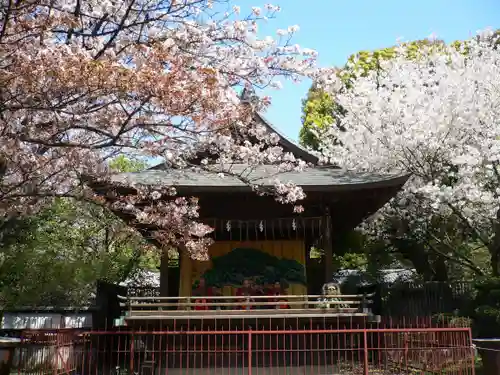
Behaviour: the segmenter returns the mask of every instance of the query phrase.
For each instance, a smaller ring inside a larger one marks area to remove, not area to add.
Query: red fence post
[[[24,359],[23,356],[24,331],[22,331],[21,334],[19,349],[19,359],[17,375],[21,375],[21,372],[24,372],[24,363],[21,361]],[[14,354],[13,352],[12,355]]]
[[[130,373],[133,374],[134,372],[134,335],[133,333],[129,336],[130,342]]]
[[[59,359],[60,345],[60,335],[59,331],[56,331],[55,334],[56,339],[55,340],[55,354],[51,361],[52,362],[53,372],[54,375],[57,375],[58,370],[58,366],[60,358]]]
[[[364,370],[363,374],[365,375],[369,375],[369,366],[368,347],[368,338],[367,331],[365,328],[363,331],[363,339],[364,359]]]
[[[408,368],[409,363],[408,362],[409,347],[408,345],[409,341],[408,337],[408,333],[405,332],[403,335],[404,345],[404,362],[405,370],[409,369]]]
[[[252,375],[252,333],[250,330],[248,333],[248,345],[247,349],[248,353],[247,352],[248,360],[248,375]]]
[[[470,347],[471,359],[471,373],[472,375],[476,375],[475,366],[475,350],[476,350],[473,345],[473,341],[472,332],[471,328],[469,326],[468,331],[467,342]]]

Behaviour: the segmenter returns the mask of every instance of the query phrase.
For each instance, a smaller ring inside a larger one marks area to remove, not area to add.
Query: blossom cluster
[[[394,58],[381,62],[381,69],[359,77],[350,90],[338,90],[342,86],[333,71],[324,73],[322,84],[345,111],[340,126],[330,126],[327,136],[322,137],[322,150],[324,159],[350,169],[384,172],[398,171],[413,175],[405,189],[381,214],[390,214],[395,209],[410,220],[428,220],[435,215],[444,217],[454,214],[475,227],[486,236],[491,235],[491,222],[496,219],[500,208],[500,85],[500,52],[493,32],[486,31],[458,46],[443,46],[439,49],[423,46],[417,58],[409,59],[403,48],[399,49]]]
[[[107,179],[110,173],[106,165],[107,159],[119,153],[129,153],[144,158],[161,157],[178,168],[191,168],[190,160],[201,152],[210,155],[209,162],[219,164],[244,163],[251,166],[263,163],[284,164],[287,169],[300,165],[277,146],[275,135],[265,133],[253,120],[253,112],[267,108],[269,98],[256,98],[250,104],[240,102],[237,90],[281,86],[281,79],[297,80],[314,73],[316,52],[291,44],[291,37],[299,28],[294,26],[274,37],[258,37],[258,23],[273,18],[281,8],[270,4],[249,10],[249,15],[241,16],[241,7],[227,7],[226,1],[194,0],[51,0],[31,1],[19,3],[1,0],[2,20],[0,43],[0,211],[2,215],[25,213],[52,196],[93,197],[86,184],[87,177]],[[186,238],[193,232],[201,232],[189,210],[197,204],[180,198],[153,204],[151,209],[133,210],[141,222],[154,222],[160,226],[159,237],[166,242],[182,233]],[[257,139],[256,143],[241,140],[248,134]],[[285,196],[283,185],[279,185],[279,196]],[[295,192],[285,200],[301,197]]]

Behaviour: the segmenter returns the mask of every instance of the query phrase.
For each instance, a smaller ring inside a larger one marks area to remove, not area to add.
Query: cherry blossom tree
[[[411,60],[419,55],[421,46],[425,46],[438,49],[445,43],[443,41],[434,39],[424,39],[409,42],[405,42],[399,45],[372,51],[360,51],[352,55],[347,59],[347,63],[342,67],[338,68],[337,75],[342,84],[342,89],[349,90],[356,82],[356,78],[367,74],[371,72],[380,70],[380,66],[379,62],[390,59],[396,56],[397,51],[401,52],[401,48],[404,48],[406,57]],[[320,85],[313,83],[302,103],[302,125],[299,135],[299,139],[302,145],[317,150],[319,141],[323,128],[328,128],[333,122],[335,118],[343,116],[343,111],[328,93],[323,90]],[[458,41],[453,43],[459,47],[460,42]]]
[[[461,243],[473,244],[487,249],[491,258],[491,272],[496,276],[500,275],[500,75],[500,52],[497,47],[498,36],[488,30],[458,46],[441,46],[439,50],[423,47],[417,59],[408,59],[402,47],[393,59],[380,62],[382,70],[357,77],[355,85],[349,90],[338,90],[340,84],[336,75],[325,70],[322,84],[345,110],[340,126],[330,126],[327,138],[323,137],[322,150],[325,158],[346,168],[370,171],[396,171],[413,174],[403,192],[390,202],[370,224],[372,231],[397,217],[398,223],[396,229],[411,235],[425,237],[429,247],[439,244],[434,250],[445,258],[469,267],[476,274],[484,273],[473,261],[456,253],[457,237],[449,238],[450,231],[459,232]]]
[[[277,32],[277,37],[257,37],[258,25],[274,17],[281,8],[269,4],[251,9],[248,16],[240,16],[240,8],[222,0],[20,0],[0,0],[0,214],[5,217],[33,212],[46,200],[57,196],[96,200],[94,193],[87,186],[87,182],[109,177],[108,159],[118,154],[130,154],[140,158],[161,157],[176,168],[192,168],[190,161],[196,155],[207,155],[200,167],[217,173],[230,171],[224,167],[236,162],[252,164],[273,163],[286,170],[303,167],[303,163],[284,153],[276,144],[277,137],[251,121],[253,112],[264,109],[271,102],[269,97],[256,97],[249,103],[241,103],[236,92],[243,88],[255,92],[265,87],[280,87],[280,79],[299,80],[302,76],[314,74],[316,52],[291,44],[291,37],[298,29],[297,25]],[[111,209],[129,211],[142,223],[154,223],[160,228],[154,235],[161,243],[186,242],[194,257],[208,242],[199,238],[211,230],[197,222],[197,203],[195,199],[177,197],[173,188],[167,187],[161,191],[153,191],[145,186],[134,186],[135,193],[115,200]],[[300,188],[278,182],[276,188],[262,193],[275,194],[278,200],[287,203],[303,198]],[[136,204],[145,200],[151,202],[145,207]],[[249,136],[258,141],[254,143],[247,142]],[[237,176],[251,185],[243,176]]]

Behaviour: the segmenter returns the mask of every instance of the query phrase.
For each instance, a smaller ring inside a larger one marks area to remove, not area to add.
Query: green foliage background
[[[159,262],[159,254],[142,237],[105,209],[92,204],[66,199],[57,199],[36,215],[29,217],[12,218],[0,220],[0,305],[4,308],[24,306],[77,305],[87,304],[90,297],[95,291],[95,284],[98,279],[113,282],[120,282],[132,277],[141,269],[155,269]],[[145,169],[146,163],[123,156],[119,156],[110,162],[111,168],[119,172],[127,172]]]

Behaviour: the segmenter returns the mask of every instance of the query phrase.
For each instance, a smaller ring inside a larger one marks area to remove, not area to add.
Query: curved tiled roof
[[[284,150],[292,153],[296,157],[306,162],[316,165],[319,161],[318,157],[312,154],[307,150],[303,147],[297,144],[286,136],[281,132],[273,125],[261,114],[257,113],[255,117],[257,121],[259,121],[267,127],[269,132],[276,133],[280,139],[279,144]]]
[[[279,140],[278,144],[283,148],[285,152],[290,152],[296,157],[308,163],[317,164],[319,160],[316,156],[312,154],[307,150],[290,139],[286,136],[273,125],[264,117],[262,113],[257,112],[254,116],[254,120],[264,125],[270,133],[275,133],[279,136]],[[251,103],[253,99],[252,99],[255,93],[251,90],[244,89],[240,95],[240,99],[242,103]]]
[[[256,113],[253,118],[262,124],[272,133],[276,133],[279,137],[278,143],[284,151],[292,153],[296,157],[314,166],[300,172],[296,171],[284,172],[278,170],[277,166],[269,165],[250,166],[245,164],[234,164],[225,166],[221,169],[219,165],[213,165],[210,170],[189,170],[172,168],[165,164],[159,164],[146,171],[134,173],[127,173],[116,175],[112,178],[113,182],[124,183],[132,183],[155,186],[171,186],[188,189],[192,191],[212,191],[228,189],[232,191],[239,190],[251,190],[250,184],[255,184],[271,186],[277,178],[283,182],[291,182],[302,187],[306,191],[328,191],[385,187],[401,187],[408,179],[409,175],[397,174],[361,173],[343,170],[334,165],[318,166],[319,158],[287,137],[274,126],[260,113]],[[240,100],[248,103],[252,101],[252,93],[243,89]],[[221,172],[226,172],[224,177],[217,176]]]
[[[272,186],[277,178],[283,182],[291,182],[302,187],[306,191],[326,191],[374,188],[379,187],[402,186],[408,180],[408,175],[394,174],[383,174],[351,172],[332,167],[324,167],[316,166],[300,171],[281,172],[276,166],[270,165],[249,166],[242,164],[235,164],[222,169],[217,166],[212,167],[211,170],[182,170],[170,168],[158,169],[132,173],[121,173],[112,177],[112,181],[118,183],[129,183],[153,186],[171,186],[188,189],[194,191],[211,191],[227,189],[244,191],[251,189],[248,184],[257,184],[267,186]]]

